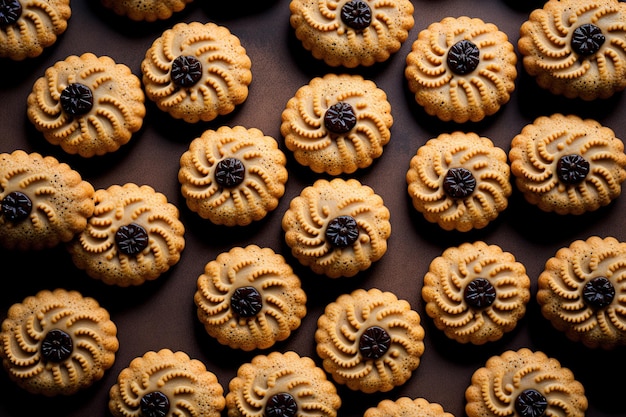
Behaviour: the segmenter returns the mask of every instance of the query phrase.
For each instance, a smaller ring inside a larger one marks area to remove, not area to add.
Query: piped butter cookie
[[[429,402],[424,398],[417,398],[413,399],[408,397],[401,397],[396,400],[386,399],[380,401],[376,406],[368,408],[363,415],[363,417],[451,417],[455,417],[450,413],[445,411],[441,404]]]
[[[151,22],[168,19],[175,13],[182,11],[192,0],[101,0],[103,6],[111,10],[115,13],[121,16],[125,16],[134,21],[144,21]]]

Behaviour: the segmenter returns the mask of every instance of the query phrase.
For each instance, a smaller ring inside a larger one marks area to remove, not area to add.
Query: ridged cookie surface
[[[101,0],[101,3],[106,7],[112,10],[117,14],[121,16],[125,16],[134,21],[144,21],[151,22],[161,20],[169,19],[174,13],[182,11],[188,3],[194,0]]]
[[[379,402],[375,407],[371,407],[366,410],[363,417],[410,417],[414,416],[425,417],[455,417],[450,413],[446,412],[440,404],[427,401],[425,398],[417,398],[413,399],[408,397],[401,397],[396,400],[385,399]]]

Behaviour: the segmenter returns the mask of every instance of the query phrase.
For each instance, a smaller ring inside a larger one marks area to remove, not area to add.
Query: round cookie
[[[315,336],[317,353],[323,361],[323,367],[337,383],[344,384],[350,389],[367,393],[386,392],[407,382],[420,363],[424,348],[424,330],[421,325],[419,315],[406,300],[398,299],[395,294],[374,288],[368,290],[358,289],[349,294],[340,295],[335,301],[327,305],[322,315],[318,318]]]
[[[144,21],[151,22],[161,20],[169,19],[174,13],[182,11],[188,3],[194,0],[101,0],[102,5],[120,16],[125,16],[134,21]]]
[[[607,98],[626,88],[626,50],[623,45],[623,34],[626,23],[626,4],[615,0],[548,0],[542,8],[535,9],[521,26],[518,48],[522,56],[523,67],[527,73],[534,77],[538,85],[554,94],[570,98],[579,98],[583,100],[591,100]]]
[[[81,175],[66,164],[51,156],[43,156],[37,152],[27,153],[22,150],[16,150],[11,153],[0,153],[0,246],[6,249],[18,249],[22,250],[50,248],[60,243],[69,241],[78,233],[82,232],[87,225],[87,220],[94,212],[94,188],[90,183],[82,179]]]
[[[341,404],[341,399],[337,393],[336,387],[328,380],[323,370],[317,366],[311,358],[299,355],[293,351],[281,352],[275,351],[265,355],[256,355],[251,362],[245,363],[238,368],[237,374],[229,383],[229,391],[226,396],[227,417],[292,416],[310,413],[320,417],[336,417]]]
[[[370,267],[372,263],[378,261],[387,252],[387,240],[391,234],[390,213],[383,200],[374,190],[355,179],[335,178],[329,181],[325,179],[319,179],[312,185],[304,188],[299,195],[293,198],[281,221],[287,245],[291,248],[292,255],[303,265],[307,266],[317,274],[324,274],[330,278],[351,277]]]
[[[558,113],[549,117],[541,116],[528,125],[512,140],[509,152],[509,159],[517,188],[521,191],[528,202],[537,206],[543,211],[577,215],[596,210],[607,205],[621,194],[621,184],[626,178],[626,156],[623,142],[617,138],[612,130],[591,119],[583,119],[574,115],[563,115]]]
[[[375,83],[359,75],[339,74],[329,74],[312,79],[307,85],[300,88],[287,103],[282,115],[281,133],[285,139],[285,145],[293,154],[297,162],[317,173],[327,173],[331,175],[348,174],[354,173],[358,169],[369,167],[375,159],[382,155],[384,146],[388,143],[391,137],[390,129],[393,123],[390,104],[384,91],[377,87]]]
[[[482,241],[471,243],[464,243],[457,247],[450,247],[432,261],[425,276],[421,293],[425,303],[425,311],[433,320],[437,328],[443,331],[448,338],[464,343],[479,345],[501,339],[505,333],[512,331],[525,314],[527,304],[530,299],[530,281],[525,268],[511,253],[505,252],[497,245],[488,245]]]
[[[469,121],[476,122],[496,113],[510,100],[510,95],[515,89],[517,54],[507,35],[492,23],[487,23],[480,19],[463,16],[457,18],[447,17],[440,21],[433,23],[419,33],[406,59],[405,75],[409,89],[415,96],[415,100],[429,115],[433,115],[444,121],[452,121],[462,123]]]
[[[386,399],[382,400],[374,407],[368,408],[363,415],[363,417],[451,417],[455,417],[450,413],[446,412],[440,404],[436,403],[432,403],[423,398],[418,398],[414,399],[407,397],[401,397],[396,400]]]
[[[36,0],[4,0],[0,6],[0,58],[7,58],[15,61],[19,61],[40,56],[45,49],[56,43],[58,37],[66,31],[71,14],[70,0],[50,0],[43,2]]]
[[[249,245],[245,247],[236,247],[227,252],[220,253],[216,259],[206,263],[203,274],[197,278],[197,290],[194,296],[194,301],[197,307],[197,316],[209,334],[223,344],[246,351],[269,348],[279,341],[287,339],[301,324],[301,320],[306,314],[306,304],[307,298],[300,281],[284,258],[269,248],[262,248],[256,245]]]
[[[378,2],[370,0],[341,0],[337,2],[321,2],[314,0],[290,0],[290,24],[295,31],[295,36],[314,57],[333,67],[343,66],[350,69],[359,66],[371,66],[376,63],[388,60],[390,56],[399,50],[414,25],[414,6],[410,0],[398,0],[391,2]]]
[[[156,191],[150,186],[127,183],[123,185],[113,185],[105,189],[97,189],[94,196],[95,209],[84,231],[68,244],[67,248],[75,265],[86,272],[92,278],[101,280],[107,284],[123,287],[138,285],[150,280],[154,280],[178,262],[185,245],[184,233],[185,229],[179,218],[179,212],[176,206],[168,202],[166,196]]]
[[[70,395],[88,387],[103,377],[105,372],[114,364],[116,353],[119,347],[116,325],[111,321],[108,311],[99,305],[95,299],[83,296],[78,292],[58,288],[52,291],[42,290],[9,308],[7,316],[2,323],[0,335],[0,359],[11,380],[28,392],[45,396]]]
[[[140,80],[126,65],[117,63],[109,56],[97,56],[92,53],[85,53],[79,56],[72,55],[46,69],[45,75],[37,79],[27,99],[27,114],[30,121],[38,131],[42,132],[46,140],[54,145],[59,145],[66,153],[89,157],[115,151],[130,141],[132,135],[142,127],[146,112],[145,99]]]
[[[613,237],[592,236],[585,240],[574,241],[570,246],[559,249],[547,262],[538,279],[537,300],[543,316],[551,322],[555,329],[562,332],[572,341],[580,342],[590,348],[612,349],[626,344],[626,300],[622,296],[626,291],[626,273],[623,267],[626,263],[626,243],[619,241]]]
[[[450,134],[444,133],[420,146],[410,162],[406,177],[408,193],[416,210],[423,214],[426,220],[432,223],[436,223],[445,230],[455,230],[463,232],[483,228],[498,217],[499,213],[508,207],[508,199],[512,192],[510,181],[510,169],[505,151],[497,146],[488,138],[479,136],[475,133],[465,133],[457,131]]]
[[[489,358],[484,366],[475,371],[472,376],[470,385],[465,392],[466,403],[465,410],[467,417],[528,416],[554,416],[583,417],[588,406],[588,402],[583,385],[575,379],[570,369],[563,367],[557,359],[549,357],[541,351],[532,351],[526,347],[515,351],[509,350]]]
[[[149,47],[141,64],[142,80],[147,97],[156,104],[158,108],[175,118],[191,123],[213,120],[219,116],[228,114],[248,98],[248,87],[252,80],[251,61],[237,36],[231,33],[228,28],[209,22],[181,22],[166,30]]]
[[[108,408],[114,417],[142,416],[177,416],[188,415],[210,417],[220,417],[225,405],[224,389],[213,372],[209,371],[200,360],[190,358],[185,352],[179,351],[174,352],[168,349],[162,349],[157,352],[153,351],[146,352],[143,356],[134,358],[127,367],[119,373],[116,384],[110,388]]]
[[[230,226],[243,226],[262,219],[275,209],[284,193],[288,174],[286,167],[287,158],[280,149],[276,140],[255,128],[247,129],[241,126],[230,127],[223,126],[215,130],[207,130],[191,142],[187,151],[181,156],[178,178],[183,196],[189,209],[215,224]]]

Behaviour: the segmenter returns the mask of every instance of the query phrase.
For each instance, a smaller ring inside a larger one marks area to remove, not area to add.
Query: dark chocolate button
[[[163,417],[167,416],[170,408],[170,403],[168,397],[160,391],[152,391],[142,396],[140,403],[141,417]]]
[[[324,124],[327,129],[333,133],[342,134],[348,132],[356,125],[357,119],[353,108],[349,103],[343,102],[338,102],[328,108],[324,116]]]
[[[44,360],[51,362],[61,362],[69,358],[73,350],[73,342],[71,336],[62,330],[54,329],[48,332],[42,341],[41,346],[41,353]]]
[[[32,202],[26,194],[18,191],[8,193],[2,200],[1,205],[1,213],[8,221],[16,223],[28,217],[32,210]]]
[[[271,396],[266,403],[264,417],[296,417],[298,410],[298,404],[291,394],[283,392]]]
[[[14,24],[20,17],[22,13],[22,6],[20,0],[2,0],[0,3],[0,27],[5,27]]]
[[[325,237],[330,244],[338,248],[344,248],[353,244],[357,239],[359,235],[359,229],[356,221],[353,217],[346,215],[340,216],[333,219],[328,223],[325,233]]]
[[[526,389],[516,397],[514,405],[515,409],[520,417],[538,417],[542,416],[547,408],[548,403],[545,397],[541,393],[534,389]]]
[[[482,278],[476,278],[469,283],[465,288],[464,293],[464,298],[467,304],[475,308],[483,308],[488,307],[496,300],[496,290],[489,280]]]
[[[572,35],[571,44],[572,48],[577,54],[585,56],[593,55],[598,51],[605,41],[605,37],[599,27],[593,24],[583,24],[575,29]]]
[[[611,282],[605,277],[596,277],[585,284],[583,288],[583,293],[582,293],[584,301],[589,305],[595,308],[602,308],[610,305],[614,298],[615,294],[615,289]]]
[[[472,42],[468,40],[463,40],[456,43],[448,50],[447,59],[447,63],[450,69],[456,74],[463,75],[470,73],[476,69],[480,61],[480,52],[478,47]]]
[[[359,350],[362,356],[368,359],[377,359],[383,356],[387,352],[391,345],[391,339],[387,331],[381,327],[377,326],[371,326],[364,331],[361,336],[359,342]]]
[[[93,93],[89,87],[80,83],[71,83],[61,92],[60,101],[62,108],[65,112],[73,116],[79,116],[87,113],[93,108]]]
[[[349,27],[356,30],[362,30],[366,28],[371,24],[372,18],[372,11],[366,1],[360,0],[352,0],[344,4],[344,5],[341,9],[341,20]]]
[[[147,247],[149,240],[148,234],[142,226],[135,223],[129,223],[131,224],[119,227],[115,235],[115,241],[118,248],[124,254],[131,256],[135,255],[143,251]]]
[[[235,187],[242,183],[245,177],[245,167],[242,161],[236,158],[225,158],[217,163],[215,171],[215,180],[220,186],[227,187]]]
[[[193,56],[178,56],[173,62],[171,68],[171,78],[173,83],[181,87],[190,87],[197,83],[202,78],[202,65],[200,61]]]
[[[446,194],[452,198],[464,198],[470,195],[474,192],[476,185],[476,181],[472,173],[467,169],[458,167],[460,168],[450,168],[447,172],[443,180],[443,187]]]
[[[589,162],[579,155],[575,154],[563,156],[557,161],[557,176],[563,183],[570,184],[577,184],[584,180],[589,172],[590,166]]]
[[[262,297],[258,291],[252,286],[247,286],[238,288],[234,291],[231,297],[231,307],[235,313],[242,317],[252,317],[261,311],[263,304]]]

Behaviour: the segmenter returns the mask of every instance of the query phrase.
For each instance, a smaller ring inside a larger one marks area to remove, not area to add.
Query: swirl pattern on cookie
[[[563,1],[549,0],[542,8],[534,10],[527,21],[522,24],[518,44],[525,70],[536,78],[537,84],[555,94],[561,94],[569,98],[579,97],[584,100],[593,100],[599,98],[607,98],[626,87],[626,44],[623,39],[626,29],[626,4],[610,0],[599,0],[591,2],[584,0],[571,0]]]
[[[155,279],[178,262],[185,245],[184,233],[185,229],[179,218],[178,208],[167,201],[166,195],[156,192],[151,186],[129,183],[122,185],[113,185],[105,189],[96,190],[94,198],[95,210],[84,231],[67,246],[74,263],[77,267],[86,271],[92,278],[99,279],[108,284],[121,286],[138,285],[147,280]]]
[[[459,123],[470,121],[478,121],[497,112],[510,99],[510,95],[515,88],[517,55],[506,34],[498,29],[496,25],[484,22],[480,19],[463,16],[457,18],[448,17],[439,22],[432,23],[427,29],[421,31],[406,59],[405,75],[410,91],[414,93],[417,102],[428,114],[436,116],[444,121],[452,120]]]
[[[190,22],[192,23],[178,23],[164,32],[153,43],[146,53],[141,65],[144,86],[147,97],[156,103],[159,109],[168,113],[173,117],[187,122],[210,121],[221,115],[231,113],[237,105],[241,104],[248,98],[248,87],[252,80],[251,61],[239,39],[225,27],[211,23]]]
[[[300,195],[292,199],[289,208],[283,216],[282,223],[286,242],[291,249],[293,256],[319,274],[325,274],[332,278],[353,276],[370,267],[372,263],[377,261],[387,252],[387,240],[391,234],[390,213],[380,196],[371,188],[354,179],[347,180],[336,178],[330,181],[321,178],[311,186],[305,188]]]
[[[27,153],[21,150],[0,154],[0,245],[8,249],[39,249],[51,247],[61,243],[70,241],[76,234],[82,232],[87,225],[87,221],[94,211],[94,187],[88,182],[83,180],[80,174],[68,165],[51,156],[43,156],[38,153]]]
[[[102,378],[106,370],[113,365],[119,345],[116,326],[110,319],[109,314],[95,299],[82,296],[79,292],[57,289],[53,291],[43,290],[10,307],[7,317],[2,323],[0,356],[10,378],[27,391],[48,396],[63,395],[70,395],[90,386],[94,382]]]
[[[524,195],[527,201],[546,211],[553,211],[560,214],[581,214],[607,205],[621,194],[621,185],[626,178],[626,156],[623,142],[615,136],[613,130],[592,119],[583,119],[574,115],[555,114],[548,117],[543,115],[524,128],[512,141],[509,156],[512,172],[516,179],[516,185]]]
[[[505,151],[494,145],[491,140],[473,133],[457,132],[442,134],[435,138],[429,140],[421,146],[411,160],[406,176],[408,191],[414,206],[430,222],[437,223],[445,230],[467,231],[485,227],[499,215],[508,205],[508,198],[512,192],[510,181],[510,170]]]
[[[389,399],[382,400],[374,407],[368,408],[363,415],[363,417],[385,417],[408,416],[433,417],[455,417],[450,413],[446,412],[440,404],[436,403],[432,403],[423,398],[412,398],[404,396],[394,401]]]
[[[324,368],[337,383],[345,384],[351,389],[368,393],[388,391],[405,383],[420,364],[420,359],[424,351],[424,330],[420,324],[420,315],[404,300],[399,299],[393,293],[372,289],[368,290],[358,289],[349,294],[342,295],[334,302],[326,306],[324,313],[319,317],[315,336],[317,353],[322,359]]]
[[[341,75],[330,74],[314,79],[307,85],[300,88],[293,98],[289,100],[282,114],[281,132],[285,139],[285,144],[300,164],[308,166],[316,173],[326,172],[332,175],[354,172],[358,169],[370,166],[374,160],[382,155],[384,146],[389,142],[391,136],[390,129],[393,123],[390,104],[384,91],[378,88],[373,82],[356,75]],[[341,123],[340,127],[333,126],[332,122]],[[333,110],[332,121],[328,121]],[[343,124],[352,122],[344,128]]]
[[[526,305],[530,299],[530,280],[523,265],[515,260],[514,256],[495,245],[488,245],[484,242],[479,241],[472,243],[464,243],[457,247],[448,248],[432,261],[425,276],[422,291],[423,298],[426,302],[425,310],[429,316],[433,318],[437,328],[444,331],[447,336],[462,343],[482,344],[500,339],[506,332],[513,330],[526,311]]]
[[[121,146],[129,142],[133,134],[141,128],[146,111],[144,103],[145,98],[139,78],[133,74],[128,66],[117,63],[107,56],[97,56],[91,53],[86,53],[80,56],[72,55],[48,68],[44,76],[37,79],[27,100],[27,116],[36,129],[43,133],[47,141],[60,147],[68,153],[89,157],[115,151]]]
[[[169,19],[174,13],[182,11],[188,3],[194,0],[144,0],[140,1],[130,0],[101,0],[102,5],[112,10],[117,14],[121,16],[125,16],[134,21],[142,21],[153,22],[159,20]]]

